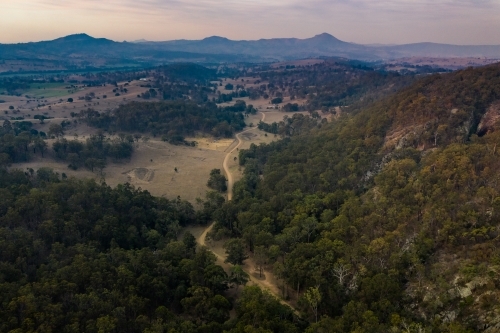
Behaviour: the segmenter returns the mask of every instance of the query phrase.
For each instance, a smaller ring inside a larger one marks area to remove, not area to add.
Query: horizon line
[[[69,37],[83,35],[90,37],[93,39],[104,39],[118,43],[147,43],[145,42],[153,43],[157,43],[179,41],[200,41],[211,38],[220,38],[235,42],[253,42],[265,40],[274,40],[287,39],[306,40],[321,36],[329,36],[342,42],[346,43],[372,47],[383,46],[396,46],[422,44],[433,44],[455,46],[472,46],[476,47],[483,46],[500,46],[500,44],[456,44],[424,41],[399,44],[393,43],[386,44],[374,42],[365,44],[347,41],[342,40],[327,32],[323,32],[310,37],[303,38],[293,37],[276,37],[270,38],[248,39],[232,39],[222,36],[216,35],[212,35],[199,39],[188,39],[184,38],[164,40],[150,40],[143,38],[132,40],[125,40],[121,41],[105,37],[96,37],[84,32],[74,33],[54,38],[35,41],[4,43],[0,42],[0,45],[14,45],[36,43],[49,42]]]

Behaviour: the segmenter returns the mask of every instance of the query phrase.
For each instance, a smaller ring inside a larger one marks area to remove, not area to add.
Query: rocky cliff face
[[[482,118],[478,126],[477,131],[478,136],[482,136],[489,133],[493,132],[499,128],[500,126],[499,122],[500,118],[500,100],[496,100],[498,101],[493,102],[485,114]]]

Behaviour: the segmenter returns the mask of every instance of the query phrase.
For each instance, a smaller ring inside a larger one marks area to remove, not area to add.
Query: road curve
[[[260,280],[255,277],[247,267],[242,267],[244,271],[248,274],[250,281],[264,290],[268,291],[270,294],[275,296],[280,303],[289,307],[293,310],[294,314],[300,317],[300,314],[290,302],[288,302],[280,297],[279,292],[272,290],[269,283],[264,280]],[[197,243],[201,246],[206,246],[216,256],[218,265],[221,265],[227,271],[232,265],[225,263],[226,257],[215,252],[214,249],[206,245],[206,236],[213,228],[215,224],[214,222],[209,225],[197,239]],[[278,287],[273,285],[276,289]]]
[[[237,141],[238,139],[238,144],[226,154],[223,164],[223,168],[226,174],[228,181],[228,186],[227,199],[228,201],[232,200],[232,193],[234,182],[232,175],[227,165],[231,154],[238,148],[239,148],[242,143],[240,135],[246,132],[253,130],[255,128],[250,128],[235,135]],[[289,306],[294,312],[298,317],[301,314],[288,302],[282,299],[278,293],[272,290],[268,284],[264,281],[260,280],[253,276],[252,272],[244,269],[249,276],[250,281],[257,285],[261,288],[268,291],[278,299],[281,304]],[[202,246],[206,246],[206,237],[209,232],[213,229],[215,223],[211,223],[202,233],[197,240],[197,243]],[[227,264],[224,263],[226,257],[217,253],[212,249],[208,247],[222,265],[226,266]],[[261,122],[265,120],[265,113],[261,112],[262,116]]]
[[[236,134],[236,140],[238,140],[238,144],[230,151],[227,153],[224,159],[223,164],[223,168],[226,174],[227,180],[228,180],[227,191],[227,199],[228,201],[232,200],[233,188],[234,182],[233,177],[227,165],[231,154],[237,149],[239,148],[242,143],[242,141],[240,137],[240,135],[246,132],[253,130],[255,128],[250,128],[248,129],[243,131]],[[262,116],[261,122],[265,120],[265,115],[263,112],[259,112],[263,115]]]

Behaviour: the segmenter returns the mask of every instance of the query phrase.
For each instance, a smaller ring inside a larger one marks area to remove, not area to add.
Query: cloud
[[[408,16],[427,15],[432,17],[457,13],[464,14],[464,9],[476,11],[487,9],[499,9],[500,5],[498,1],[490,0],[365,0],[275,0],[271,1],[257,0],[108,0],[67,0],[63,1],[53,0],[21,0],[16,2],[17,6],[27,8],[22,3],[29,3],[29,7],[40,7],[47,10],[61,10],[98,13],[129,14],[134,14],[145,17],[149,16],[154,17],[175,15],[175,17],[196,17],[203,18],[208,21],[223,18],[230,20],[236,17],[244,17],[249,21],[253,14],[258,21],[260,17],[271,17],[275,15],[286,16],[292,16],[301,15],[303,19],[312,19],[341,12],[349,15],[356,11],[360,14],[369,12],[373,15],[403,14]]]
[[[500,43],[500,35],[490,32],[500,30],[500,1],[496,0],[63,0],[15,0],[2,5],[3,19],[0,23],[0,30],[5,31],[9,26],[16,25],[16,31],[0,38],[17,38],[22,40],[45,33],[49,36],[60,35],[70,32],[87,32],[117,40],[145,38],[155,40],[182,38],[200,38],[211,35],[221,35],[236,39],[251,39],[281,37],[309,37],[320,32],[328,32],[342,39],[362,43],[397,43],[430,40],[439,42],[462,43]]]

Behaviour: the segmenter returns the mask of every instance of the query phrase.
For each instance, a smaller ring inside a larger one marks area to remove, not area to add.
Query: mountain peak
[[[88,45],[93,44],[100,44],[100,45],[104,44],[113,43],[114,42],[110,40],[105,38],[96,38],[84,33],[80,33],[78,34],[74,34],[63,37],[53,40],[53,42],[68,44],[83,43]]]
[[[328,33],[322,33],[317,35],[316,35],[312,38],[315,39],[328,40],[332,40],[339,41],[339,39],[338,39],[332,35]]]
[[[209,36],[211,37],[207,37],[202,40],[205,41],[210,41],[214,42],[219,41],[229,41],[229,39],[224,37],[216,36]]]
[[[59,40],[91,40],[96,38],[92,37],[85,33],[80,33],[78,34],[73,34],[63,37],[59,38]]]

